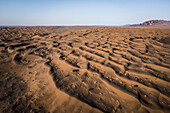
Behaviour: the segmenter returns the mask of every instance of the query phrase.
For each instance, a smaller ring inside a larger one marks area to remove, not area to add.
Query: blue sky
[[[0,25],[115,25],[134,24],[143,22],[147,20],[156,19],[161,19],[170,20],[170,0],[0,0]]]

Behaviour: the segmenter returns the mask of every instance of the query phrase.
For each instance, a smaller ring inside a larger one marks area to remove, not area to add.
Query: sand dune
[[[53,29],[43,28],[43,32],[40,28],[23,28],[25,29],[15,27],[17,28],[0,28],[0,100],[0,112],[44,112],[67,113],[93,113],[106,112],[127,113],[131,112],[138,113],[162,113],[166,113],[170,112],[170,39],[170,29],[133,28],[101,27],[95,27],[70,30],[61,30],[58,32]]]

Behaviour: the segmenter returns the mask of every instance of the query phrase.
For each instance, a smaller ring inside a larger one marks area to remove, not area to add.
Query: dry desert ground
[[[0,30],[0,112],[3,113],[24,112],[29,113],[33,112],[70,113],[98,113],[102,112],[113,113],[169,113],[170,111],[170,29],[144,28],[105,27],[1,27]]]

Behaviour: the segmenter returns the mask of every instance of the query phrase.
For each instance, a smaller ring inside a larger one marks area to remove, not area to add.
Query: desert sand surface
[[[170,113],[170,29],[142,28],[97,27],[67,28],[62,28],[58,29],[49,27],[1,27],[0,30],[0,113],[25,112],[33,112],[70,113],[98,113],[102,112],[113,113]]]

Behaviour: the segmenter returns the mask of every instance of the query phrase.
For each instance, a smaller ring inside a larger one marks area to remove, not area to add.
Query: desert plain
[[[44,113],[48,112],[53,113],[99,113],[103,112],[112,113],[170,113],[170,29],[146,28],[111,27],[0,27],[0,112],[3,113],[23,112],[30,113],[39,112]]]

